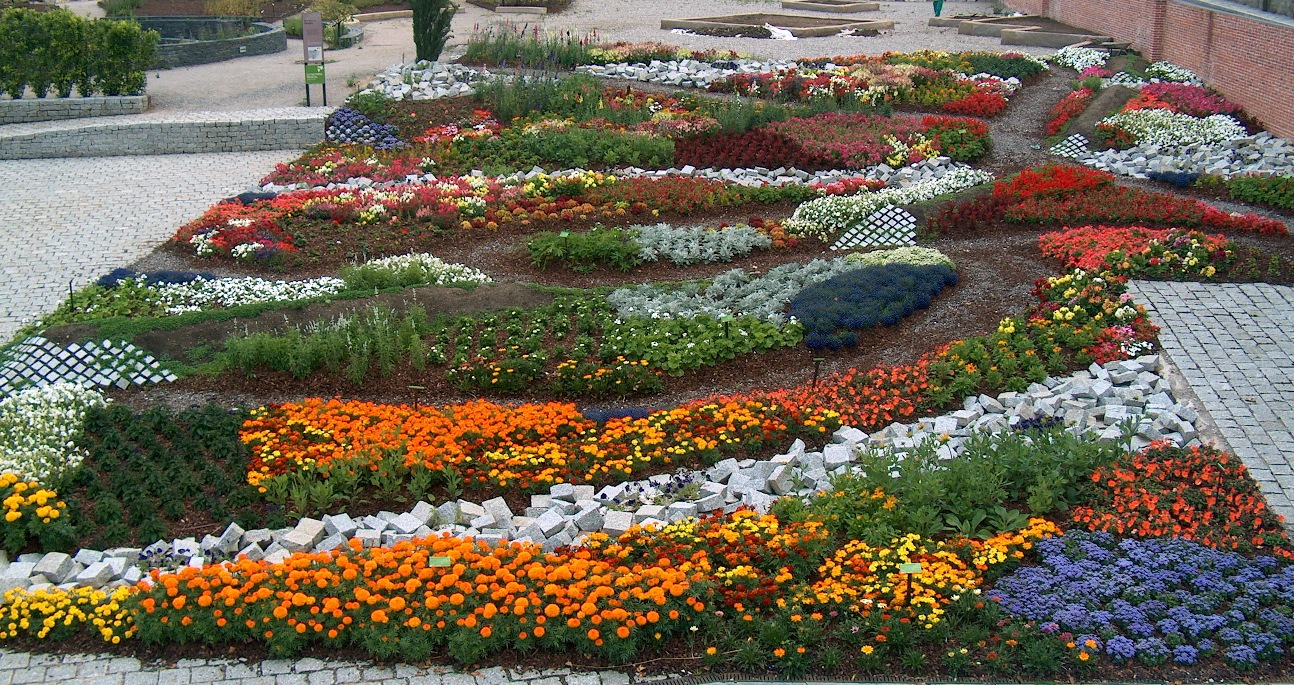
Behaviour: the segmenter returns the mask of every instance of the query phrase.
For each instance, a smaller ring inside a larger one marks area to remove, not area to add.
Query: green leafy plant
[[[616,228],[609,229],[599,225],[587,232],[542,232],[534,235],[527,245],[533,263],[540,269],[546,269],[554,263],[563,263],[574,271],[588,273],[599,265],[605,265],[620,271],[628,271],[642,262],[639,245],[634,241],[635,231]]]
[[[449,0],[411,0],[413,15],[413,33],[417,60],[434,61],[438,60],[445,47],[450,31],[452,18],[459,7]]]

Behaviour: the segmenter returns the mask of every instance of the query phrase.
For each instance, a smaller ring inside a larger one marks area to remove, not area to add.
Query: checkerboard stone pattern
[[[1135,281],[1128,285],[1135,302],[1145,304],[1153,322],[1162,327],[1159,336],[1163,351],[1181,373],[1232,452],[1242,459],[1274,511],[1285,517],[1287,528],[1294,524],[1294,416],[1294,288],[1263,284],[1217,284]]]
[[[0,366],[0,396],[25,387],[48,385],[59,382],[73,382],[90,386],[126,388],[132,386],[174,381],[177,377],[145,351],[125,341],[59,345],[40,336],[31,336],[9,350]]]
[[[868,216],[861,224],[846,232],[831,246],[832,251],[866,247],[891,247],[916,245],[916,218],[903,208],[891,205],[887,205]]]
[[[1050,152],[1055,155],[1070,158],[1077,158],[1089,153],[1089,142],[1087,138],[1081,134],[1076,133],[1064,139],[1051,148]]]

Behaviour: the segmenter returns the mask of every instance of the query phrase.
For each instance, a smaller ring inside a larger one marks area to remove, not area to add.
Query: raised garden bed
[[[880,7],[880,2],[857,2],[850,0],[782,0],[781,5],[782,9],[797,10],[804,10],[843,13],[849,13],[879,11]]]
[[[688,19],[661,19],[661,29],[683,29],[707,35],[728,36],[769,37],[765,24],[789,31],[796,37],[816,37],[836,35],[843,31],[852,31],[856,35],[875,35],[880,31],[893,29],[893,20],[873,20],[861,21],[789,15],[759,13]]]
[[[144,28],[158,31],[162,37],[157,47],[156,66],[160,68],[171,68],[224,61],[240,57],[277,53],[287,49],[287,37],[283,27],[260,21],[248,22],[238,19],[195,17],[140,17],[136,19]]]

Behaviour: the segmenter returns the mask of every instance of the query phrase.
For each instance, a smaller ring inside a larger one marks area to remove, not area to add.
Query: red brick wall
[[[1163,59],[1194,70],[1210,85],[1230,99],[1242,104],[1249,113],[1260,120],[1273,132],[1284,137],[1294,137],[1294,48],[1294,29],[1229,14],[1211,12],[1170,2],[1165,31]]]
[[[1129,42],[1147,58],[1168,61],[1196,72],[1211,86],[1238,103],[1275,133],[1285,137],[1294,137],[1294,48],[1294,29],[1241,16],[1212,11],[1167,0],[1007,0],[1008,6],[1018,11],[1045,14],[1057,20]]]
[[[1047,15],[1049,7],[1050,0],[1016,0],[1007,3],[1013,10],[1029,14],[1040,15]]]

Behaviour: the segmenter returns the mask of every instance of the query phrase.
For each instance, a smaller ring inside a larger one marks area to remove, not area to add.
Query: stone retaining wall
[[[156,68],[171,68],[223,61],[239,57],[277,53],[287,50],[287,37],[283,27],[263,22],[252,22],[256,34],[242,37],[212,40],[200,40],[203,28],[214,30],[240,25],[240,21],[232,19],[208,18],[142,17],[136,20],[145,28],[157,30],[164,38],[157,48],[155,62]],[[165,39],[183,39],[183,42],[169,42]]]
[[[0,125],[8,124],[118,115],[141,114],[147,110],[149,98],[145,95],[137,96],[106,96],[62,98],[54,97],[18,99],[0,99]]]
[[[330,108],[286,108],[232,113],[202,113],[169,117],[143,116],[87,122],[47,122],[43,124],[16,124],[0,130],[0,159],[17,159],[166,154],[302,149],[318,143],[324,138],[324,122]]]

